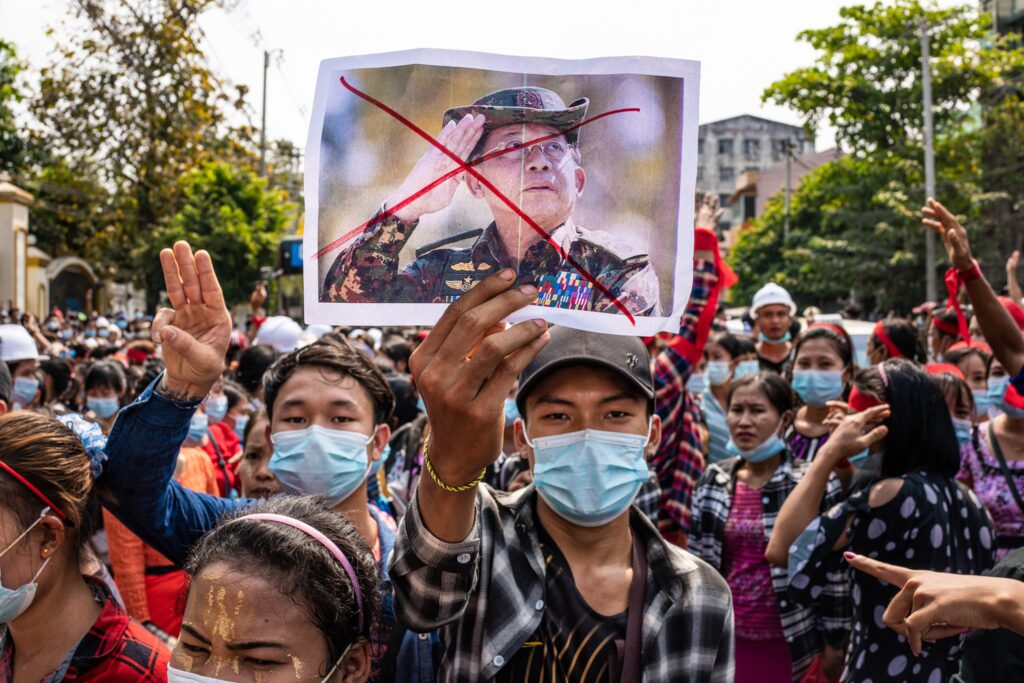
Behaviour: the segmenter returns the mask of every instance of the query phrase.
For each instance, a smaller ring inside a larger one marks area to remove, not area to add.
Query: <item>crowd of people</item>
[[[1007,296],[996,296],[971,255],[967,232],[941,204],[930,199],[921,220],[942,236],[950,262],[951,299],[878,322],[862,350],[840,321],[799,320],[797,304],[781,285],[765,282],[741,321],[727,324],[720,315],[725,291],[736,279],[718,252],[716,197],[708,197],[696,213],[693,291],[677,332],[648,339],[585,332],[536,320],[501,324],[538,295],[507,269],[491,274],[452,304],[432,329],[303,326],[284,316],[264,317],[258,288],[248,318],[235,324],[227,310],[210,255],[180,242],[160,253],[169,305],[151,318],[140,312],[55,311],[45,320],[7,310],[0,339],[0,681],[568,681],[849,682],[1011,680],[1024,674],[1024,310],[1015,278]]]

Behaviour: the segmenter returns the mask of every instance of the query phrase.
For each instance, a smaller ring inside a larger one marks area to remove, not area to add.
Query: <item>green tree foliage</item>
[[[24,163],[27,144],[25,138],[16,124],[14,106],[22,100],[23,94],[18,83],[18,77],[25,66],[18,58],[13,44],[0,39],[0,171],[16,176]]]
[[[237,169],[224,162],[205,162],[182,177],[176,185],[177,207],[173,217],[152,242],[148,259],[155,262],[159,249],[181,239],[187,240],[194,249],[208,249],[216,264],[226,300],[230,303],[247,300],[254,284],[260,277],[260,267],[276,262],[278,242],[290,220],[294,205],[288,203],[286,192],[268,188],[266,180],[257,178],[251,170]],[[161,288],[161,275],[154,273],[147,285],[155,291]]]
[[[918,215],[924,199],[919,23],[923,18],[930,26],[936,142],[937,193],[945,204],[966,217],[983,240],[981,251],[991,276],[998,281],[1012,233],[1020,229],[1006,219],[1020,202],[1010,196],[1021,191],[1021,147],[1008,148],[1004,141],[1022,139],[1020,103],[1012,93],[1024,70],[1024,54],[1007,39],[992,39],[986,16],[970,6],[943,8],[913,0],[842,8],[839,24],[798,34],[818,52],[814,65],[789,73],[765,90],[764,99],[799,111],[811,132],[824,121],[836,129],[837,140],[850,155],[807,176],[794,194],[789,238],[784,243],[782,198],[774,199],[752,228],[743,233],[729,260],[744,277],[732,300],[741,302],[773,275],[791,287],[802,303],[829,306],[852,294],[870,311],[907,310],[925,297],[924,238]],[[987,158],[1001,162],[998,186],[982,161]],[[983,216],[996,205],[1004,207],[1003,219],[986,221]]]
[[[56,41],[53,63],[41,70],[39,92],[30,109],[41,125],[40,138],[51,159],[57,159],[75,176],[94,181],[110,193],[103,207],[106,223],[93,234],[89,247],[99,267],[117,280],[136,279],[154,267],[138,258],[150,248],[152,238],[176,211],[178,178],[207,160],[220,157],[239,164],[252,159],[250,128],[230,128],[224,112],[244,106],[244,89],[233,96],[210,71],[199,45],[202,35],[196,20],[216,0],[75,0],[71,14],[60,28],[49,31]],[[62,215],[72,214],[60,205]],[[69,192],[54,192],[58,198]]]

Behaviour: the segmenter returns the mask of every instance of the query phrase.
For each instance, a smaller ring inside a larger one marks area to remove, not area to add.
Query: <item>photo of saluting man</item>
[[[538,305],[582,311],[621,312],[620,304],[635,315],[661,315],[659,279],[646,252],[627,234],[577,226],[572,216],[588,182],[579,145],[580,125],[585,119],[590,100],[583,96],[567,105],[557,93],[541,87],[525,86],[494,91],[471,104],[447,109],[437,141],[480,173],[498,193],[470,173],[462,173],[417,196],[440,177],[458,168],[454,160],[431,145],[357,238],[334,259],[323,282],[320,301],[339,303],[451,303],[481,280],[507,266],[516,269],[519,283],[538,287]],[[400,256],[423,217],[449,207],[460,183],[464,181],[473,199],[485,201],[493,219],[491,224],[421,246],[407,265],[400,266]],[[505,199],[515,204],[547,234],[541,236]]]

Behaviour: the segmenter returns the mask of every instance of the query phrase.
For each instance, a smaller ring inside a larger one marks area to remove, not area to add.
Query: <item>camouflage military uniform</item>
[[[469,248],[444,248],[459,238],[444,240],[417,250],[417,259],[399,271],[399,254],[419,223],[405,224],[395,217],[378,214],[359,238],[336,258],[325,279],[320,300],[330,302],[373,303],[450,303],[476,283],[511,263],[493,222],[486,229],[465,234],[462,238],[478,237]],[[590,230],[575,226],[571,219],[552,234],[552,238],[581,266],[636,315],[660,315],[658,278],[647,257],[607,232]],[[619,311],[614,302],[568,262],[564,261],[548,241],[540,240],[527,250],[519,270],[518,283],[538,286],[538,304],[558,308],[615,313]]]

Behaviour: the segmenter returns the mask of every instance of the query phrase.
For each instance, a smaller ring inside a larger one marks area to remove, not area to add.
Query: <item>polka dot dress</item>
[[[974,493],[951,478],[935,474],[914,473],[903,476],[904,484],[895,498],[881,507],[871,508],[868,504],[868,489],[857,491],[846,501],[814,520],[794,544],[790,556],[790,587],[797,592],[816,583],[821,572],[827,571],[827,561],[852,514],[849,550],[884,562],[920,569],[960,573],[979,574],[993,567],[995,547],[992,521]],[[920,657],[913,657],[905,638],[888,629],[882,621],[885,608],[897,592],[896,588],[864,573],[851,572],[854,627],[846,657],[844,682],[873,683],[900,681],[927,683],[945,682],[958,669],[959,639],[951,638],[926,646]]]

